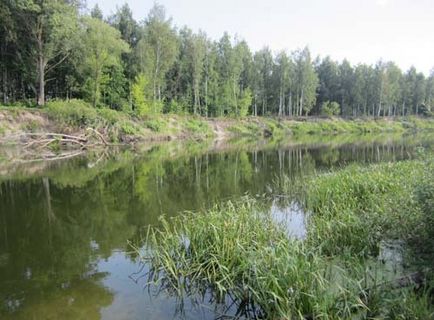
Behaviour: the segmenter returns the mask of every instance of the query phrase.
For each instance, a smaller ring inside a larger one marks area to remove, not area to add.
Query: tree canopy
[[[284,116],[329,115],[354,116],[397,116],[414,114],[421,115],[430,114],[434,106],[434,71],[427,76],[413,68],[403,72],[393,61],[379,61],[373,65],[363,64],[353,65],[347,60],[338,62],[329,57],[312,57],[308,47],[289,52],[285,51],[274,53],[267,47],[253,53],[245,41],[225,33],[220,39],[212,40],[202,31],[194,32],[187,27],[176,28],[162,5],[155,4],[144,21],[136,21],[129,6],[125,4],[109,17],[105,17],[97,5],[87,14],[79,0],[28,0],[24,1],[1,1],[0,16],[2,23],[0,30],[0,94],[3,104],[19,102],[42,105],[49,99],[85,99],[96,107],[107,106],[111,108],[144,114],[163,112],[177,112],[208,116],[265,116],[269,115]]]

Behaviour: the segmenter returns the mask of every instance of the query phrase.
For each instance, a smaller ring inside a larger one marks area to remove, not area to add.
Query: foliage
[[[323,103],[321,107],[321,114],[323,115],[330,116],[334,116],[339,115],[340,111],[340,107],[338,103],[333,101],[332,102],[328,101],[327,101]]]
[[[243,117],[247,116],[249,108],[251,105],[253,99],[252,97],[252,93],[250,89],[247,89],[243,91],[239,102],[239,116]]]
[[[63,101],[52,101],[47,104],[46,109],[49,117],[61,123],[72,126],[82,127],[94,124],[97,119],[97,111],[84,101],[78,100],[71,100],[67,102]]]
[[[99,105],[101,93],[101,86],[109,81],[113,79],[113,74],[109,77],[105,70],[110,67],[119,67],[121,63],[120,59],[121,54],[129,51],[128,44],[123,41],[120,37],[120,32],[99,19],[93,18],[84,18],[85,29],[83,36],[83,40],[84,60],[81,65],[86,76],[86,87],[87,94],[94,107]]]
[[[307,47],[290,52],[281,51],[274,55],[268,46],[253,53],[247,43],[226,33],[218,40],[211,39],[203,32],[194,32],[187,27],[177,29],[163,6],[155,4],[143,22],[136,21],[128,4],[123,5],[111,16],[105,18],[98,5],[88,14],[81,9],[81,1],[3,1],[0,5],[1,37],[0,64],[3,71],[0,81],[0,94],[3,104],[36,101],[42,106],[46,100],[80,98],[91,102],[94,107],[106,105],[113,109],[132,111],[133,96],[139,106],[135,110],[144,115],[161,112],[188,113],[205,116],[221,116],[270,115],[295,117],[328,114],[357,117],[361,116],[390,117],[413,115],[431,116],[434,105],[434,72],[427,76],[413,68],[403,72],[394,62],[380,61],[373,65],[362,64],[352,65],[345,59],[341,62],[334,61],[329,57],[313,59]],[[138,86],[138,77],[146,78],[146,86]],[[323,104],[329,101],[339,103],[331,109]]]
[[[149,92],[150,90],[149,85],[149,81],[144,74],[141,74],[136,77],[134,84],[132,86],[132,94],[133,104],[137,113],[142,116],[152,114],[153,110],[152,105],[153,103],[149,96]]]

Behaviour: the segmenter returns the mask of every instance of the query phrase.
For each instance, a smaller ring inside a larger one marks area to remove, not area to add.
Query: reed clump
[[[283,229],[275,224],[269,215],[265,214],[252,199],[237,204],[229,203],[203,213],[189,213],[171,220],[162,218],[162,227],[158,229],[151,229],[148,235],[147,242],[149,249],[142,259],[150,264],[151,270],[148,275],[150,284],[156,285],[180,297],[193,296],[204,296],[206,292],[212,292],[213,300],[219,302],[229,298],[237,303],[238,313],[253,317],[282,318],[302,319],[322,314],[325,319],[349,317],[355,308],[365,308],[359,294],[362,289],[359,283],[346,276],[345,271],[307,248],[302,241],[289,239]],[[340,284],[336,286],[337,276]]]
[[[235,314],[255,318],[280,319],[371,319],[375,318],[430,319],[434,317],[432,282],[432,270],[426,268],[421,272],[414,266],[391,272],[380,257],[381,243],[398,240],[410,250],[414,244],[432,243],[433,231],[425,222],[432,221],[433,185],[433,157],[427,156],[420,159],[391,164],[387,163],[368,166],[351,166],[345,169],[305,178],[305,185],[299,184],[305,209],[309,210],[307,238],[303,240],[290,238],[282,226],[276,224],[264,206],[248,198],[238,203],[227,203],[202,213],[188,213],[172,219],[162,218],[162,227],[149,229],[146,242],[147,250],[135,249],[142,254],[142,260],[149,264],[148,283],[180,298],[197,297],[219,303],[233,301],[237,306]],[[434,264],[432,257],[424,259],[427,266]],[[414,272],[410,278],[405,275],[409,271]]]

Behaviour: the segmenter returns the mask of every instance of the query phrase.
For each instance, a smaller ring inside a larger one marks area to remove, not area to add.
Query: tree
[[[285,114],[285,101],[288,90],[290,90],[291,63],[290,59],[286,53],[287,52],[280,52],[276,58],[276,73],[278,80],[278,86],[279,90],[278,94],[279,98],[278,115],[281,116]]]
[[[139,74],[136,78],[134,83],[132,86],[132,94],[133,104],[135,108],[137,113],[142,116],[151,114],[153,112],[152,103],[152,94],[151,96],[152,89],[150,85],[150,81],[146,77],[144,74]]]
[[[328,56],[316,65],[316,71],[318,75],[319,81],[317,102],[318,108],[317,106],[318,112],[322,113],[321,106],[322,108],[324,102],[333,101],[338,101],[338,93],[340,84],[339,75],[339,68],[337,63]]]
[[[264,48],[257,52],[255,54],[253,58],[253,67],[254,71],[252,87],[253,91],[254,107],[254,115],[258,115],[258,106],[260,111],[261,115],[266,115],[268,111],[268,106],[271,94],[270,92],[272,88],[271,83],[274,63],[273,58],[271,51],[268,47],[264,47]]]
[[[116,13],[109,18],[110,25],[120,31],[121,37],[130,47],[132,49],[136,48],[138,42],[140,37],[140,29],[138,23],[134,19],[130,8],[126,2],[124,5],[117,9]],[[125,74],[128,80],[132,81],[137,73],[137,61],[134,60],[134,55],[132,51],[130,52],[122,54],[122,60],[125,64],[124,68]]]
[[[175,31],[171,25],[171,19],[167,19],[164,7],[156,4],[151,10],[145,22],[143,29],[143,36],[137,46],[137,54],[140,72],[144,73],[151,79],[153,87],[153,98],[154,104],[161,103],[162,97],[162,90],[164,83],[165,75],[175,61],[178,50],[178,45]]]
[[[120,62],[121,54],[129,51],[128,44],[123,41],[120,36],[120,32],[99,19],[91,18],[84,19],[85,31],[83,35],[84,54],[83,67],[84,71],[87,76],[87,88],[93,107],[99,104],[101,93],[101,86],[104,80],[105,72],[107,68],[120,66]]]
[[[431,72],[431,73],[427,80],[426,87],[426,96],[425,103],[429,112],[433,112],[434,110],[434,68]]]
[[[342,63],[339,67],[339,89],[338,93],[342,115],[349,115],[353,116],[355,112],[354,113],[353,100],[352,102],[354,80],[353,75],[354,71],[348,60],[344,59]]]
[[[98,4],[95,4],[95,5],[92,9],[90,14],[92,18],[98,19],[102,21],[104,18],[103,13]]]
[[[368,95],[368,90],[367,86],[369,79],[369,67],[363,64],[359,64],[355,69],[354,74],[353,97],[352,97],[354,105],[356,109],[356,115],[361,115],[359,114],[367,115]]]
[[[78,19],[78,12],[79,4],[73,1],[39,0],[29,0],[29,1],[17,3],[20,22],[27,30],[31,46],[30,55],[36,65],[38,93],[37,103],[41,106],[45,104],[45,96],[46,74],[57,67],[65,61],[77,43]]]
[[[316,92],[318,85],[318,77],[314,69],[311,58],[309,49],[307,47],[302,50],[294,52],[295,69],[296,89],[297,106],[295,114],[299,116],[303,116],[303,112],[307,115],[310,111],[314,105],[316,101]]]
[[[10,59],[13,54],[13,50],[16,43],[17,37],[17,28],[15,19],[13,17],[13,12],[11,7],[8,2],[0,2],[0,20],[2,23],[0,29],[0,67],[2,71],[1,74],[1,81],[2,85],[0,89],[2,93],[2,99],[4,104],[8,103],[9,97],[9,89],[10,85],[8,79],[8,74],[14,59]]]
[[[398,105],[401,99],[400,85],[402,76],[402,72],[398,66],[392,62],[388,62],[386,65],[386,76],[387,82],[386,86],[384,90],[384,101],[387,108],[387,112],[388,116],[396,115],[397,109],[398,109]]]
[[[241,96],[239,102],[239,116],[243,117],[247,116],[250,105],[251,107],[252,101],[252,91],[248,88],[247,88],[242,91]]]

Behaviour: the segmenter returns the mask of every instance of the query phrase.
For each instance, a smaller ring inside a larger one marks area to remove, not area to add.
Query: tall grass
[[[339,255],[343,252],[353,255],[362,256],[378,253],[378,244],[385,239],[406,239],[412,236],[423,216],[414,193],[415,188],[420,182],[426,171],[423,160],[416,160],[391,164],[391,163],[380,164],[363,167],[356,165],[337,172],[321,175],[313,178],[307,182],[305,195],[306,207],[314,213],[311,217],[309,223],[311,228],[308,240],[313,245],[321,249],[324,254],[331,255]]]
[[[271,216],[263,206],[250,199],[245,199],[239,203],[228,203],[203,213],[189,213],[169,220],[162,217],[162,228],[150,228],[146,243],[147,249],[141,259],[150,264],[149,283],[181,298],[192,297],[210,298],[215,302],[234,300],[238,308],[237,315],[245,315],[252,318],[287,319],[432,319],[434,315],[432,292],[429,288],[417,291],[411,286],[399,289],[393,286],[395,279],[403,275],[402,271],[390,271],[380,258],[381,244],[396,239],[401,240],[409,251],[415,243],[430,243],[433,237],[432,228],[425,223],[432,221],[432,209],[434,196],[432,157],[392,164],[387,163],[368,166],[353,166],[337,171],[310,177],[300,195],[304,193],[306,210],[310,210],[307,240],[290,239],[283,228],[274,223]],[[431,256],[425,260],[425,266],[432,266],[434,260]],[[426,280],[429,285],[432,278],[432,271],[429,267]],[[416,266],[408,268],[408,272],[417,270]]]
[[[355,309],[365,307],[359,296],[362,289],[357,281],[345,276],[345,271],[340,269],[333,263],[309,250],[302,241],[288,239],[284,230],[274,224],[270,216],[266,214],[251,200],[238,204],[228,203],[204,213],[197,214],[189,213],[171,220],[162,219],[162,229],[150,229],[147,241],[148,249],[142,259],[150,264],[152,270],[148,273],[150,284],[157,285],[180,297],[203,295],[211,291],[214,301],[224,301],[228,296],[238,303],[238,313],[253,317],[262,316],[272,319],[278,318],[303,319],[314,315],[323,319],[331,319],[350,316]],[[335,284],[339,274],[339,285]]]

